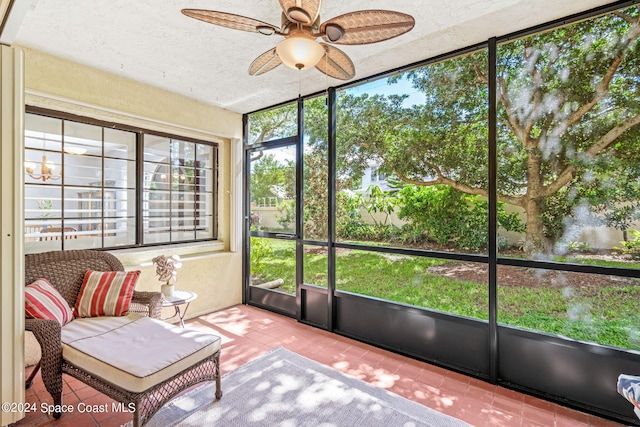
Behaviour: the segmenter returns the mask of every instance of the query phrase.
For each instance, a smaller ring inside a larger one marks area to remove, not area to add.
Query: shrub
[[[589,252],[591,249],[591,245],[587,242],[582,242],[571,241],[568,245],[568,250],[571,252],[575,252],[582,253]]]
[[[402,225],[397,231],[396,235],[395,240],[401,243],[410,245],[414,244],[418,244],[426,241],[427,237],[424,231],[421,227],[416,225],[412,223],[408,223]]]
[[[283,200],[277,204],[277,209],[279,213],[276,217],[277,222],[284,229],[289,229],[290,225],[295,224],[296,209],[296,205],[295,200]]]
[[[390,215],[394,212],[398,204],[398,199],[389,192],[387,191],[383,191],[378,185],[372,185],[367,188],[366,197],[359,198],[360,206],[368,212],[375,226],[388,225]],[[381,213],[385,215],[383,221],[377,221],[374,214]]]
[[[361,195],[352,193],[347,191],[339,191],[337,195],[336,229],[336,233],[339,239],[356,239],[363,234],[366,225],[362,219],[360,213],[359,208],[361,201]]]
[[[266,262],[268,258],[272,257],[274,252],[273,247],[266,239],[251,237],[250,242],[251,276],[259,277],[264,275]]]
[[[260,226],[262,218],[261,217],[258,213],[252,212],[251,211],[250,218],[250,230],[255,231],[256,231],[260,230]]]
[[[634,259],[640,259],[640,231],[636,230],[629,230],[629,233],[634,237],[630,240],[622,241],[621,242],[622,247],[614,247],[614,249],[620,250],[622,254],[629,255]]]
[[[488,243],[488,201],[477,196],[463,193],[449,186],[439,185],[428,187],[422,187],[412,185],[404,187],[399,193],[400,203],[401,208],[398,215],[401,219],[407,219],[415,226],[423,229],[430,240],[442,245],[453,246],[459,249],[469,249],[476,250],[486,247]],[[498,225],[508,231],[524,232],[524,225],[515,212],[510,214],[504,211],[504,204],[498,204]]]

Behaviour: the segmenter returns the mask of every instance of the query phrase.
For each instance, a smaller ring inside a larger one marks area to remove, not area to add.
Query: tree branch
[[[589,148],[585,153],[588,156],[592,158],[597,156],[614,143],[621,134],[635,126],[640,125],[640,114],[631,117],[627,120],[611,129]],[[551,184],[545,187],[544,194],[547,196],[553,194],[566,185],[575,177],[576,170],[574,166],[567,166]]]
[[[640,124],[640,114],[636,114],[635,116],[631,116],[630,118],[614,127],[610,130],[598,141],[589,148],[586,152],[587,156],[595,157],[617,140],[620,135],[631,128]]]
[[[418,180],[409,178],[394,169],[394,173],[403,183],[427,187],[442,184],[447,185],[465,193],[488,197],[488,192],[481,188],[472,187],[451,179],[439,174],[437,178],[429,180]],[[513,205],[523,207],[525,205],[523,197],[516,197],[498,194],[498,200]]]
[[[509,128],[513,133],[520,141],[524,143],[526,139],[524,135],[521,130],[519,121],[513,113],[512,105],[507,95],[507,87],[505,79],[501,75],[497,82],[499,99],[505,109],[507,117],[507,121],[506,123]]]
[[[542,102],[542,97],[539,88],[542,87],[542,77],[540,72],[539,72],[535,65],[532,65],[530,75],[533,82],[533,86],[537,88],[534,92],[532,101],[532,105],[526,120],[526,124],[522,131],[523,137],[530,134],[536,123],[537,117],[536,113]],[[527,47],[525,45],[524,53],[524,57],[527,62],[532,59],[532,54],[528,53]],[[520,140],[524,143],[526,139]]]
[[[488,85],[489,81],[488,82],[488,77],[483,73],[478,64],[474,62],[473,67],[475,73],[477,77],[479,82]]]
[[[630,24],[633,25],[635,22],[633,18],[627,14],[622,13],[619,11],[613,11],[615,12],[611,12],[611,14],[616,16],[624,20]]]
[[[609,86],[619,67],[626,55],[628,46],[636,39],[640,36],[640,26],[637,21],[631,21],[624,19],[633,24],[630,30],[625,36],[621,44],[619,52],[613,59],[602,79],[595,88],[592,98],[571,114],[564,120],[558,123],[550,134],[554,136],[558,136],[564,134],[566,130],[577,122],[601,100],[609,93]]]

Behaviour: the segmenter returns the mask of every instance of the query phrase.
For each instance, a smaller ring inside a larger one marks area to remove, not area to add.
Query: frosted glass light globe
[[[294,69],[305,70],[315,66],[325,54],[324,48],[314,40],[307,37],[294,35],[280,42],[276,47],[276,52],[284,64]]]

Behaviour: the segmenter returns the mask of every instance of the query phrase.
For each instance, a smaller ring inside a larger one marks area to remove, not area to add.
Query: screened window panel
[[[527,226],[517,235],[509,235],[501,248],[508,256],[515,246],[522,246],[527,259],[551,259],[558,262],[583,263],[586,255],[614,253],[630,236],[627,231],[640,229],[640,170],[637,165],[640,143],[638,125],[631,126],[632,120],[638,113],[637,99],[638,51],[621,42],[636,31],[629,18],[638,14],[637,7],[632,7],[522,38],[500,45],[497,52],[497,70],[502,95],[498,104],[498,194],[516,201],[511,207]],[[594,257],[590,262],[608,266],[607,260]],[[591,94],[596,86],[601,96]],[[534,73],[538,70],[545,70],[540,77]]]
[[[487,70],[488,50],[483,49],[427,65],[389,77],[374,80],[336,92],[336,178],[332,184],[336,193],[336,238],[340,242],[487,254],[489,242],[488,175],[488,95],[486,84],[474,74],[476,70]],[[401,96],[402,103],[397,103],[390,94]],[[376,135],[385,135],[379,141]]]
[[[303,203],[304,220],[303,227],[303,234],[305,239],[328,240],[328,210],[329,192],[328,163],[329,158],[328,145],[328,131],[326,125],[328,118],[328,110],[326,106],[328,101],[326,95],[305,101],[304,116],[304,123],[305,135],[303,139],[303,170],[304,174],[303,181],[303,188],[304,192]]]
[[[168,163],[170,159],[166,156],[170,149],[170,138],[156,135],[145,135],[144,144],[144,162],[162,163],[160,162]]]
[[[320,246],[304,245],[303,260],[303,276],[303,283],[327,288],[328,280],[328,251],[327,247]]]
[[[251,230],[259,231],[286,233],[295,234],[295,222],[292,215],[296,210],[295,184],[296,180],[295,162],[296,158],[296,145],[287,145],[262,150],[253,154],[249,168],[249,195],[251,206]]]
[[[255,144],[290,137],[297,135],[297,104],[294,102],[284,105],[254,113],[249,116],[249,144]]]

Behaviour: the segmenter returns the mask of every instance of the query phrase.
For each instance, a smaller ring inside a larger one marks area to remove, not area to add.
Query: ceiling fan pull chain
[[[328,52],[325,52],[324,58],[325,64],[325,70],[324,75],[325,73],[326,92],[327,101],[328,101],[329,91],[328,92],[329,86],[329,82],[328,77],[329,79],[329,75],[326,71],[328,68]]]

